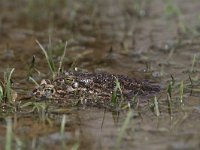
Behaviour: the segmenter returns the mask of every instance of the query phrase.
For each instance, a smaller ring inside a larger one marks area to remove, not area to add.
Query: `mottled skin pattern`
[[[83,104],[102,104],[110,102],[114,88],[116,87],[116,81],[120,82],[121,92],[117,90],[117,97],[123,95],[123,99],[127,101],[133,98],[136,94],[138,95],[142,95],[146,96],[154,94],[160,91],[160,86],[151,84],[147,81],[139,81],[133,78],[128,77],[123,75],[116,75],[105,73],[92,73],[72,72],[65,72],[64,74],[59,76],[53,81],[45,80],[42,81],[39,87],[36,87],[33,92],[34,97],[41,100],[43,99],[60,100],[79,100]]]

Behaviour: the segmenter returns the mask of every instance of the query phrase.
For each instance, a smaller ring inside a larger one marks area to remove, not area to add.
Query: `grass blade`
[[[157,97],[155,95],[154,100],[154,112],[155,112],[157,117],[161,116],[160,115],[160,113],[158,103]]]
[[[28,79],[34,83],[38,88],[39,86],[39,85],[36,80],[29,76],[29,78]]]
[[[181,105],[183,103],[183,99],[184,89],[184,85],[183,81],[181,81],[180,86],[180,99]]]
[[[131,120],[132,115],[132,111],[130,110],[127,114],[126,118],[121,128],[117,138],[117,146],[119,146],[121,142],[125,132]]]
[[[6,132],[6,144],[5,142],[6,146],[5,144],[5,150],[11,150],[12,148],[12,133],[13,135],[12,130],[12,122],[11,118],[7,118],[6,121],[7,125],[6,129],[7,127]]]
[[[122,102],[124,100],[123,95],[122,89],[121,88],[120,83],[116,77],[115,78],[115,85],[112,95],[111,101],[113,104],[117,104],[118,103],[117,98],[118,90],[120,92],[121,100]]]
[[[167,96],[168,104],[168,111],[171,117],[172,113],[172,101],[170,96],[168,92]]]
[[[171,100],[172,97],[172,85],[171,81],[168,85],[167,89],[167,93],[169,96]]]
[[[42,46],[38,40],[36,40],[36,42],[39,46],[44,54],[47,61],[49,67],[52,74],[53,78],[55,77],[55,68],[54,63],[52,59],[47,53],[43,46]]]
[[[195,66],[197,61],[197,55],[195,53],[192,60],[192,65],[190,71],[192,74],[195,70]]]
[[[0,102],[2,102],[4,97],[4,93],[2,85],[0,85]]]
[[[66,55],[66,51],[68,43],[66,40],[65,46],[61,59],[59,63],[58,73],[60,73],[61,72],[64,59],[65,55]]]
[[[65,131],[66,117],[66,115],[63,115],[61,125],[60,132],[62,136],[64,135]]]
[[[80,146],[80,143],[76,142],[78,143],[76,143],[72,146],[71,150],[78,150]]]
[[[8,102],[12,102],[11,89],[11,77],[15,69],[13,67],[9,73],[8,72],[4,74],[5,81],[6,85],[5,88],[5,92],[6,100],[8,100]]]

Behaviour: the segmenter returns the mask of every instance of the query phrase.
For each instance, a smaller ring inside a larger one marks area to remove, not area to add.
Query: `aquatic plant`
[[[168,107],[168,111],[171,116],[172,114],[172,83],[170,82],[167,87],[167,95]]]
[[[47,104],[44,102],[29,102],[31,101],[27,102],[23,104],[22,104],[19,106],[21,110],[22,109],[30,107],[31,111],[30,109],[29,113],[36,112],[39,114],[45,112],[46,108],[47,108]]]
[[[75,143],[72,147],[71,150],[78,150],[80,146],[80,143],[79,142]]]
[[[39,85],[36,80],[29,76],[29,78],[28,79],[34,83],[38,88],[39,86]]]
[[[54,79],[55,76],[55,65],[52,58],[47,52],[43,46],[42,46],[38,40],[36,40],[36,42],[39,46],[44,54],[47,62],[50,70]]]
[[[65,130],[66,119],[66,115],[63,115],[61,124],[60,131],[61,136],[64,136]]]
[[[183,99],[184,89],[184,84],[183,79],[180,83],[180,89],[179,87],[180,91],[180,103],[182,104],[183,103]]]
[[[116,77],[115,78],[115,86],[112,93],[111,102],[114,106],[116,108],[117,108],[121,109],[121,105],[124,100],[123,94],[120,83]],[[118,95],[120,94],[120,99]]]
[[[33,76],[34,71],[35,72],[39,75],[40,75],[40,71],[36,68],[36,62],[35,64],[36,56],[34,55],[33,54],[31,62],[28,69],[28,73],[27,76],[28,78]]]
[[[58,72],[58,74],[62,71],[62,67],[65,55],[66,55],[67,45],[67,41],[65,44],[65,48],[64,48],[62,56],[59,62],[59,66],[57,70],[56,67],[54,66],[56,66],[51,53],[48,54],[46,50],[45,49],[37,39],[36,42],[37,43],[44,54],[50,70],[53,78],[53,80]],[[51,45],[50,43],[49,45]]]
[[[11,118],[6,118],[6,124],[7,122],[6,131],[6,139],[5,146],[5,150],[12,150],[12,140],[13,136],[12,127],[12,122]]]
[[[197,54],[194,54],[192,61],[192,63],[190,71],[192,74],[195,70],[195,66],[197,62]]]
[[[6,101],[7,99],[10,103],[12,101],[11,90],[11,79],[12,73],[13,73],[15,69],[13,67],[10,72],[8,72],[4,73],[4,77],[6,85],[5,86],[5,91]]]
[[[0,80],[0,85],[1,83],[0,88],[0,102],[2,102],[4,98],[4,93],[3,84]]]
[[[14,71],[14,68],[12,68],[9,72],[9,68],[5,73],[4,71],[4,79],[3,83],[1,80],[0,83],[0,102],[3,102],[12,103],[12,102],[14,99],[13,95],[12,95],[14,91],[12,91],[11,86],[11,77]]]
[[[182,14],[181,13],[180,9],[176,6],[174,5],[172,0],[167,0],[163,1],[165,2],[165,7],[164,12],[165,16],[169,17],[174,16],[178,17]]]
[[[116,144],[116,148],[119,148],[120,145],[126,130],[128,127],[128,126],[130,123],[132,116],[133,113],[132,110],[129,110],[123,123],[121,128],[120,129],[120,130],[117,136]]]
[[[156,95],[154,98],[154,112],[155,112],[157,117],[161,116],[160,115],[160,113],[158,101]]]

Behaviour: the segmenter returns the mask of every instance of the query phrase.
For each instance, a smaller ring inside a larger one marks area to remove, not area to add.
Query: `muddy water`
[[[6,125],[7,118],[12,118],[13,132],[13,149],[69,149],[78,145],[80,149],[148,149],[200,149],[200,126],[200,108],[198,78],[199,80],[199,51],[200,45],[199,28],[200,24],[198,8],[200,7],[200,2],[196,0],[189,1],[185,0],[164,1],[164,0],[141,1],[137,0],[98,0],[80,1],[76,0],[58,1],[19,1],[9,2],[5,0],[0,0],[0,60],[1,66],[0,71],[2,80],[4,71],[8,68],[16,68],[13,77],[13,87],[18,93],[18,99],[28,94],[34,86],[33,82],[28,81],[27,77],[30,71],[34,79],[39,82],[43,77],[50,77],[50,73],[45,58],[35,40],[37,40],[47,49],[52,50],[53,60],[58,64],[61,55],[66,41],[68,41],[67,54],[64,61],[64,68],[68,70],[71,66],[86,70],[98,72],[103,71],[111,73],[124,74],[141,79],[149,79],[160,84],[163,88],[163,91],[157,95],[159,102],[160,116],[156,117],[155,113],[152,110],[153,98],[148,99],[149,105],[134,110],[130,121],[122,137],[121,143],[117,145],[117,140],[122,126],[127,115],[127,111],[123,111],[118,114],[103,109],[93,108],[88,108],[66,107],[61,104],[57,106],[43,102],[41,105],[48,105],[48,109],[34,112],[30,110],[34,107],[31,106],[22,111],[11,113],[1,110],[0,133],[0,149],[3,149],[5,145]],[[172,98],[172,105],[169,110],[166,88],[173,77],[175,82],[173,87]],[[59,131],[64,113],[66,117],[65,133],[61,136]],[[180,104],[180,93],[179,89],[181,80],[184,84],[183,104]],[[34,68],[30,69],[31,63],[33,56],[35,56],[35,61]],[[192,78],[193,84],[191,89],[191,83],[189,76]],[[27,102],[24,99],[22,103]]]

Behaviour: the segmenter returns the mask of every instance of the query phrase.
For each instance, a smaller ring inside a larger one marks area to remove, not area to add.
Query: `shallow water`
[[[45,109],[39,108],[39,111],[32,111],[34,103],[27,107],[18,109],[21,111],[11,112],[9,108],[1,109],[0,120],[0,149],[4,149],[6,138],[6,122],[7,118],[12,118],[13,140],[13,149],[69,149],[78,145],[80,149],[152,149],[172,149],[176,150],[183,149],[200,149],[200,136],[199,132],[200,116],[199,85],[198,81],[199,77],[199,56],[200,40],[199,31],[200,23],[198,9],[200,6],[200,2],[196,0],[189,1],[185,0],[174,0],[173,2],[161,0],[123,0],[98,0],[80,1],[76,0],[58,1],[22,1],[9,2],[5,0],[0,0],[0,46],[1,80],[3,80],[3,73],[8,68],[15,68],[13,76],[13,88],[18,94],[17,101],[23,97],[29,95],[34,86],[32,82],[27,80],[28,73],[32,75],[34,79],[38,82],[43,78],[47,78],[51,76],[47,63],[43,54],[36,42],[37,39],[46,49],[52,50],[53,60],[58,64],[66,41],[68,41],[67,53],[64,62],[64,69],[69,69],[75,67],[93,72],[99,72],[101,71],[118,74],[123,74],[140,79],[148,79],[158,83],[162,86],[163,91],[157,95],[160,112],[159,118],[152,109],[153,98],[148,99],[148,105],[134,109],[132,116],[123,134],[121,141],[118,142],[119,135],[127,115],[128,111],[122,111],[118,114],[103,109],[86,107],[87,108],[70,107],[62,104],[54,105],[43,102],[40,106],[44,106]],[[167,87],[174,78],[174,84],[172,87],[172,99],[171,106],[169,109],[169,101],[167,98]],[[66,115],[65,133],[61,137],[60,130],[61,123],[63,119],[63,115]],[[184,85],[183,103],[180,102],[180,83],[182,80]],[[30,68],[33,55],[35,59],[34,67]],[[26,103],[28,99],[23,99],[21,103]],[[192,87],[189,75],[192,79]]]

